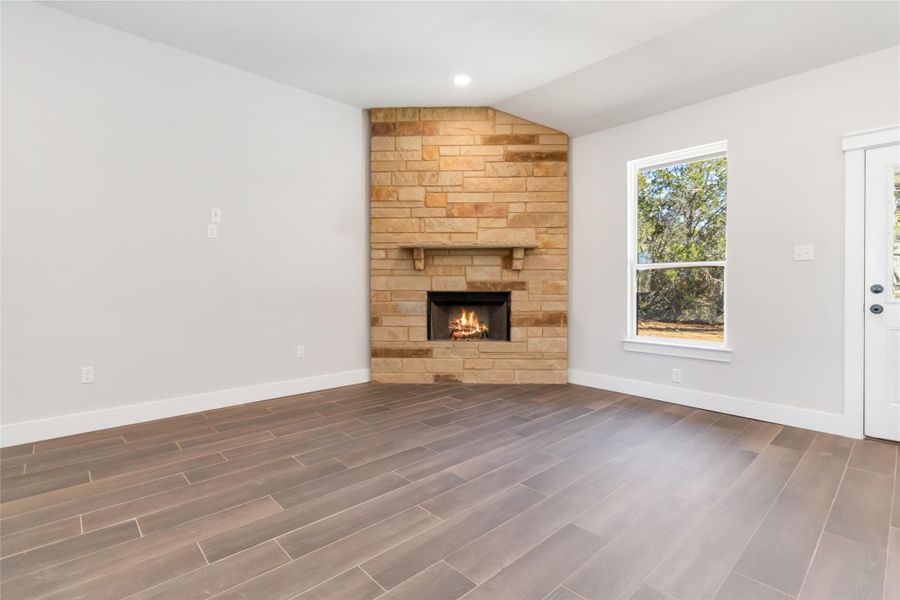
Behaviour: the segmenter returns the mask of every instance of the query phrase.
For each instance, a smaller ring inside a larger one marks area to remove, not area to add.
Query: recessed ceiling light
[[[453,80],[454,84],[458,86],[467,86],[471,82],[471,78],[467,75],[463,74],[458,74],[460,75],[455,76]]]

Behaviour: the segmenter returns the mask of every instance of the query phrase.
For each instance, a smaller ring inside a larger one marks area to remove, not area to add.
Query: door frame
[[[848,435],[859,438],[864,437],[864,399],[865,313],[865,189],[866,179],[865,150],[900,143],[900,125],[845,135],[843,139],[845,166],[844,243],[844,415],[848,425]]]

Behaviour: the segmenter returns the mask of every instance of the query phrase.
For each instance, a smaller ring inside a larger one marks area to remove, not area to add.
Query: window
[[[629,316],[626,349],[718,360],[729,360],[717,352],[725,351],[726,333],[725,324],[727,179],[726,143],[721,142],[629,162]],[[702,350],[709,350],[713,354],[705,355]],[[671,348],[688,348],[685,352]]]
[[[895,199],[894,214],[893,245],[893,289],[895,298],[900,298],[900,170],[894,171],[894,201]]]

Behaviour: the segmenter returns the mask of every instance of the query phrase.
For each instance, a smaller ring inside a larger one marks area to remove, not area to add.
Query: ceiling
[[[742,2],[555,80],[496,104],[498,108],[576,135],[597,131],[860,55],[900,44],[900,2],[802,2]],[[897,79],[884,85],[900,86],[899,69]]]
[[[900,43],[900,3],[859,1],[837,2],[641,2],[436,2],[130,1],[44,1],[44,5],[242,69],[278,82],[360,107],[401,106],[491,105],[577,135],[682,106],[731,91]],[[454,75],[468,73],[473,82],[465,89],[452,84]]]

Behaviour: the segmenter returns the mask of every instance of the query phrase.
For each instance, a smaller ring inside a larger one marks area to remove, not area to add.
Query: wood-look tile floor
[[[896,445],[843,438],[576,386],[369,385],[365,384],[3,449],[0,489],[0,594],[4,600],[56,598],[372,600],[540,599],[836,599],[900,598],[900,496]]]

